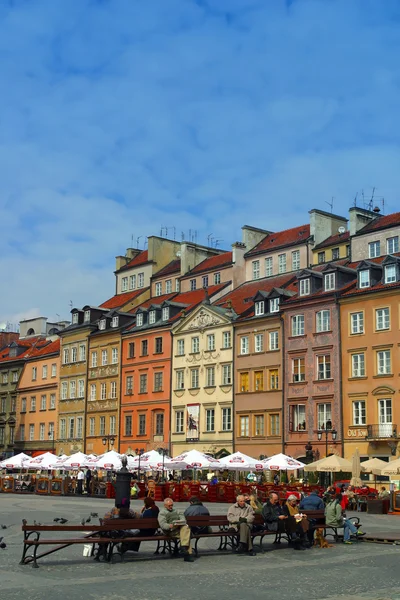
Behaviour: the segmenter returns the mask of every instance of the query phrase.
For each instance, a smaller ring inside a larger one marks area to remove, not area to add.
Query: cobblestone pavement
[[[90,498],[21,496],[0,494],[0,523],[8,526],[0,532],[7,544],[7,550],[0,550],[0,600],[58,600],[63,597],[67,600],[123,600],[130,598],[137,600],[176,600],[198,598],[202,600],[266,599],[271,600],[340,600],[350,598],[354,600],[400,600],[400,576],[399,571],[400,545],[361,543],[350,546],[339,544],[327,550],[313,549],[298,553],[284,544],[275,547],[268,541],[264,542],[265,553],[253,557],[211,552],[214,542],[202,542],[201,555],[194,563],[186,563],[182,560],[161,556],[151,558],[156,545],[149,543],[143,544],[140,553],[122,563],[104,564],[82,556],[82,546],[73,546],[42,560],[39,569],[19,565],[22,549],[21,519],[26,517],[29,522],[53,523],[53,517],[64,516],[71,523],[77,523],[92,512],[98,512],[101,517],[112,504],[112,500]],[[400,531],[400,517],[361,514],[364,531]],[[209,504],[210,512],[220,514],[227,512],[227,504]],[[179,502],[178,507],[184,509],[187,505]],[[133,506],[140,507],[143,503],[136,501]]]

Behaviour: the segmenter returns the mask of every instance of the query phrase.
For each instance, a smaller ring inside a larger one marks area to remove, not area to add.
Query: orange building
[[[53,341],[48,340],[44,347],[33,349],[27,358],[18,384],[17,391],[18,418],[15,445],[15,450],[31,454],[38,452],[51,451],[55,449],[57,433],[56,429],[59,398],[58,394],[60,363],[60,339]]]
[[[386,461],[398,452],[400,414],[399,395],[400,384],[399,363],[400,297],[400,259],[399,254],[362,261],[357,265],[357,280],[352,289],[343,295],[340,300],[341,339],[344,444],[344,456],[350,458],[357,446],[362,457],[378,457]]]
[[[171,326],[187,311],[192,309],[206,297],[203,289],[179,294],[166,294],[146,301],[135,311],[136,323],[124,332],[122,342],[122,380],[120,434],[120,451],[129,453],[141,449],[147,450],[161,448],[170,449],[171,364],[172,352],[172,343]],[[217,297],[229,284],[221,284],[209,288],[207,292],[210,297]]]

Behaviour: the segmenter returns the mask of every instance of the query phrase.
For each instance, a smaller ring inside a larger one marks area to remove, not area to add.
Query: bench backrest
[[[325,522],[325,514],[323,510],[304,510],[300,511],[304,514],[306,514],[309,519],[313,519],[315,520],[317,525],[320,524],[324,524]]]

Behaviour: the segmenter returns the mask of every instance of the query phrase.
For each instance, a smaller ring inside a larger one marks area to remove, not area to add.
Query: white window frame
[[[184,356],[185,354],[185,340],[183,339],[178,339],[177,342],[177,355],[180,356]]]
[[[91,312],[90,310],[85,310],[84,313],[84,322],[90,322]]]
[[[223,347],[224,349],[231,348],[232,342],[232,338],[231,333],[230,331],[226,331],[224,332],[223,333]]]
[[[215,409],[213,408],[208,408],[210,409],[206,409],[206,432],[208,433],[215,432]]]
[[[179,410],[175,411],[175,433],[184,433],[184,411],[182,410]]]
[[[378,240],[368,243],[369,257],[370,258],[376,258],[380,256],[381,255],[380,248],[380,242],[381,241]]]
[[[351,375],[353,378],[360,377],[365,377],[365,355],[363,351],[362,353],[353,353],[351,356]]]
[[[215,334],[207,334],[207,351],[214,351],[216,347]]]
[[[116,328],[114,327],[118,327],[119,321],[119,317],[117,316],[113,316],[112,318],[111,327]]]
[[[121,292],[125,292],[128,291],[128,278],[129,277],[125,276],[121,278]]]
[[[85,392],[85,383],[83,379],[78,379],[78,398],[84,398]]]
[[[277,297],[269,300],[269,303],[270,313],[275,313],[279,312],[280,308],[280,299],[281,298]]]
[[[214,285],[217,285],[221,283],[221,276],[220,272],[216,272],[215,274],[214,272]]]
[[[190,381],[191,387],[192,389],[196,389],[199,388],[199,369],[197,368],[193,368],[190,372]]]
[[[155,285],[155,296],[157,297],[162,295],[162,282],[157,282]]]
[[[91,354],[91,367],[93,368],[97,367],[97,357],[98,359],[97,351],[92,351]]]
[[[215,367],[213,366],[208,366],[210,367],[206,367],[206,387],[215,387]]]
[[[271,351],[278,350],[279,348],[279,332],[277,331],[273,331],[269,332],[269,350]]]
[[[154,324],[156,321],[156,310],[153,309],[149,311],[149,324]]]
[[[319,430],[322,430],[326,429],[326,424],[330,421],[332,424],[332,404],[329,402],[325,403],[317,403],[317,425]]]
[[[222,385],[232,385],[232,365],[230,364],[226,364],[222,365]]]
[[[296,251],[292,251],[292,258],[291,256],[292,264],[292,271],[296,271],[300,269],[300,251],[298,250],[294,250]]]
[[[91,401],[95,401],[97,398],[97,388],[96,384],[91,384],[90,387],[90,399]]]
[[[48,371],[48,367],[47,365],[43,365],[42,368],[42,379],[47,379]]]
[[[272,276],[273,274],[273,259],[272,257],[269,257],[265,258],[265,276],[268,277]]]
[[[255,353],[259,353],[264,351],[264,334],[262,333],[258,333],[254,335],[254,351]]]
[[[172,280],[170,279],[165,281],[165,293],[168,294],[172,293]]]
[[[385,284],[393,283],[397,281],[397,271],[396,266],[395,264],[391,264],[389,265],[385,265],[384,270],[384,278]]]
[[[106,328],[106,319],[101,319],[99,322],[99,330],[105,330]]]
[[[168,321],[170,317],[169,316],[169,310],[170,310],[168,306],[162,308],[162,321]]]
[[[325,310],[318,311],[316,314],[316,332],[319,333],[326,332],[331,330],[331,317],[330,310],[328,309],[323,309]]]
[[[110,384],[110,399],[116,399],[117,397],[117,382],[115,381],[111,381]]]
[[[245,355],[245,354],[249,354],[249,336],[242,336],[240,339],[240,354]]]
[[[296,337],[305,335],[305,321],[304,314],[299,314],[297,315],[293,315],[291,321],[291,331],[292,337]]]
[[[232,429],[232,411],[231,407],[225,407],[223,408],[222,409],[222,431],[231,431]]]
[[[142,272],[143,273],[139,273],[137,277],[138,284],[138,288],[143,288],[144,286],[144,273]]]
[[[386,242],[387,250],[387,254],[393,254],[399,252],[399,236],[392,236],[394,237],[387,238]]]
[[[392,374],[391,363],[391,351],[388,349],[385,350],[377,351],[376,355],[377,367],[377,375],[385,375]]]
[[[257,316],[264,315],[265,311],[265,302],[263,301],[259,301],[255,302],[255,316]]]
[[[353,424],[355,426],[365,426],[367,422],[366,419],[366,400],[357,400],[352,402],[352,406]]]
[[[376,331],[384,331],[390,329],[390,311],[389,307],[380,308],[375,310],[375,325]]]
[[[142,326],[143,324],[143,313],[141,312],[136,315],[136,326]]]
[[[190,289],[191,291],[195,291],[197,288],[197,284],[196,279],[191,279],[190,282]]]
[[[249,437],[250,429],[250,419],[248,415],[243,415],[239,417],[239,423],[240,429],[239,433],[240,437]]]
[[[326,291],[330,291],[335,290],[336,284],[336,278],[335,273],[326,273],[328,274],[324,274],[324,290]]]
[[[287,260],[286,253],[282,254],[279,254],[278,257],[278,273],[281,274],[286,273],[287,271]]]
[[[191,338],[191,352],[192,354],[201,352],[200,351],[200,340],[198,336],[196,336]]]
[[[104,366],[108,365],[108,353],[107,349],[103,349],[101,354],[102,358],[102,366]]]
[[[252,262],[252,280],[256,280],[260,278],[260,262],[259,260],[255,260],[253,261]]]
[[[364,312],[360,311],[355,313],[350,313],[350,326],[351,334],[354,335],[359,334],[363,334],[364,332]]]
[[[332,379],[332,373],[331,354],[325,354],[323,355],[318,355],[316,358],[316,365],[317,377],[318,381],[324,381],[322,380]]]
[[[359,279],[359,288],[366,288],[370,287],[370,270],[368,269],[363,269],[359,271],[358,281]]]
[[[136,275],[130,275],[129,278],[129,289],[132,290],[136,289]]]
[[[310,278],[304,278],[306,279],[301,279],[299,283],[299,295],[302,296],[310,295]]]
[[[176,389],[179,390],[185,389],[184,376],[184,369],[179,369],[177,370],[176,371]]]

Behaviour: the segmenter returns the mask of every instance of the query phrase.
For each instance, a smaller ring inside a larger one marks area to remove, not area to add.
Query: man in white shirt
[[[84,477],[85,477],[83,469],[79,469],[77,477],[77,493],[81,495],[83,492],[83,485]]]

